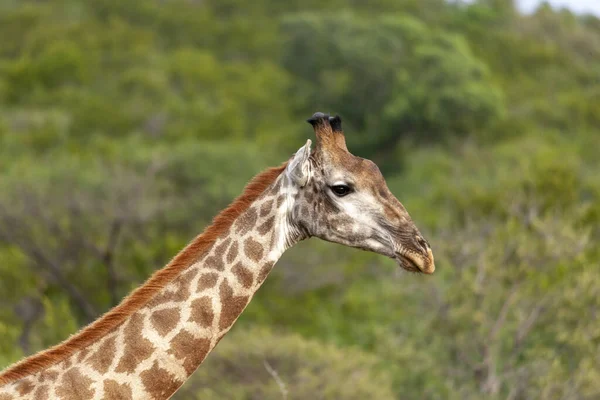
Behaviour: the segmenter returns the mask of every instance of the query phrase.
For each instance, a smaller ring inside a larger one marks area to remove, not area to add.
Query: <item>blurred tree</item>
[[[305,110],[311,107],[330,108],[347,117],[349,128],[361,132],[348,137],[349,144],[361,147],[366,156],[376,157],[388,153],[406,136],[425,141],[434,141],[447,136],[475,132],[490,125],[502,114],[502,94],[490,81],[485,65],[474,57],[462,38],[433,30],[417,20],[406,16],[387,16],[370,19],[344,12],[333,16],[312,13],[290,16],[283,21],[282,30],[289,37],[284,54],[283,63],[298,78],[296,91],[302,94],[300,108]]]

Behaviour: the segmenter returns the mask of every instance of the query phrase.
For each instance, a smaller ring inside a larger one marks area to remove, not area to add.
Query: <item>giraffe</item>
[[[59,345],[24,359],[0,373],[0,400],[34,399],[38,400],[141,399],[169,399],[198,367],[236,321],[284,251],[300,241],[312,237],[378,253],[396,260],[400,267],[410,271],[431,274],[435,269],[432,251],[403,206],[391,193],[379,169],[372,161],[352,155],[347,149],[340,117],[316,112],[308,121],[314,128],[316,139],[314,151],[310,139],[284,164],[264,171],[251,180],[240,197],[214,218],[213,222],[168,263],[114,308],[88,326]]]

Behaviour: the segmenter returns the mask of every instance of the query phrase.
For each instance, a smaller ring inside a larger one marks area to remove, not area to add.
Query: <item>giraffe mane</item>
[[[217,238],[227,231],[235,220],[273,183],[286,167],[287,162],[279,166],[266,169],[252,179],[244,189],[243,193],[215,217],[210,225],[173,258],[165,267],[157,271],[141,286],[136,289],[119,304],[89,325],[61,343],[24,359],[9,367],[0,373],[0,386],[4,385],[48,368],[62,360],[71,356],[77,351],[86,347],[95,342],[123,323],[126,318],[145,305],[155,295],[181,273],[184,269],[193,264],[207,251]]]

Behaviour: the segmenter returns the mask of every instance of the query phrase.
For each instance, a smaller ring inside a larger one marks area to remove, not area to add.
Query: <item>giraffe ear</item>
[[[309,139],[304,146],[301,147],[294,155],[288,163],[286,170],[286,175],[296,184],[301,187],[303,187],[308,183],[310,176],[309,159],[311,152],[311,140]]]

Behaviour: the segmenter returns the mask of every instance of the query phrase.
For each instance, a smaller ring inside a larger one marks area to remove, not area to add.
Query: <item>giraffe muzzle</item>
[[[435,270],[435,266],[433,254],[430,248],[428,247],[426,257],[423,254],[411,251],[406,251],[396,254],[395,258],[400,266],[407,271],[428,274],[432,274]]]

